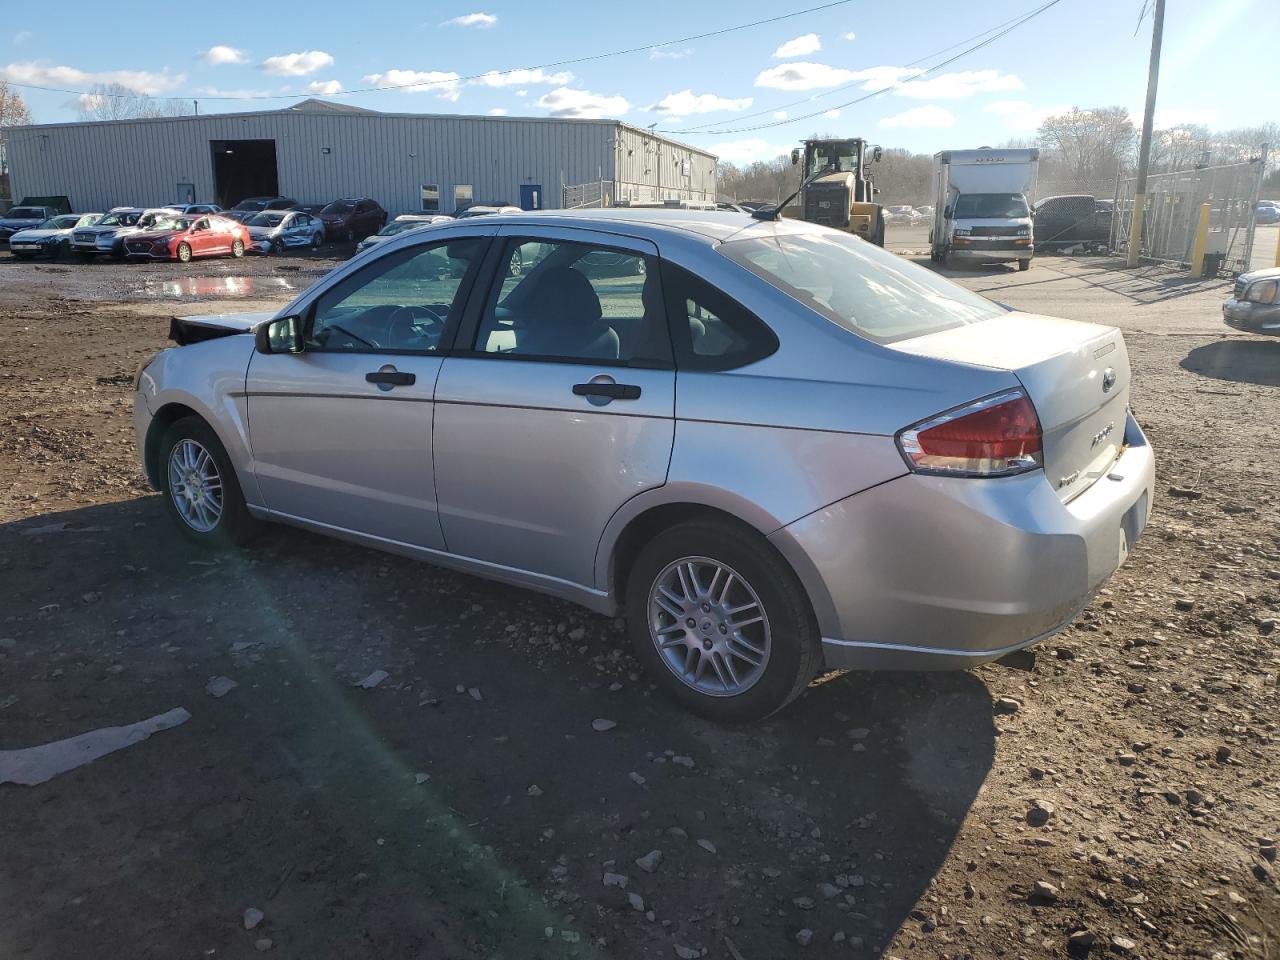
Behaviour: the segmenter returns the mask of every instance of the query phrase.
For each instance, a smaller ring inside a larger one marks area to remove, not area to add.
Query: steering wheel
[[[383,339],[390,345],[403,344],[429,336],[443,326],[445,318],[431,308],[420,304],[396,307],[387,319]]]

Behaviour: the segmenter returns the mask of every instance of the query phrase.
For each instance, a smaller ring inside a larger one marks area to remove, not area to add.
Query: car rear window
[[[720,253],[848,331],[880,343],[912,338],[1001,315],[1004,308],[924,268],[851,235],[832,230],[728,241],[717,248]]]
[[[42,208],[13,207],[5,216],[12,219],[38,219],[43,220],[46,216],[46,211]]]

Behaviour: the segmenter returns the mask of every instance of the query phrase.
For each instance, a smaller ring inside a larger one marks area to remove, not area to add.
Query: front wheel
[[[819,669],[822,653],[817,626],[803,588],[785,561],[758,535],[722,521],[695,521],[661,532],[638,553],[625,586],[627,627],[638,656],[669,696],[701,715],[720,721],[759,720],[783,708],[800,694]]]
[[[232,256],[235,258],[240,258],[244,256],[245,250],[243,242],[239,239],[234,239],[231,249]]]
[[[1030,268],[1031,262],[1030,257],[1025,259],[1019,259],[1017,262],[1017,267],[1019,271],[1026,271]]]
[[[185,243],[180,243],[177,249],[177,259],[183,263],[189,263],[192,258],[192,250],[189,244]]]
[[[310,246],[312,250],[317,250],[321,247],[322,238],[320,233],[316,233],[312,235]]]
[[[162,439],[159,452],[161,481],[166,510],[184,535],[193,541],[209,547],[225,547],[245,542],[256,530],[257,523],[248,512],[234,469],[219,439],[206,422],[199,417],[189,416],[178,420],[167,429]]]
[[[883,249],[885,242],[885,236],[886,222],[883,213],[877,214],[876,227],[871,239],[871,242]]]

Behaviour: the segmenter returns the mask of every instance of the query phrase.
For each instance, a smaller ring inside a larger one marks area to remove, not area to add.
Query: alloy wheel
[[[180,441],[171,450],[168,462],[168,493],[179,515],[190,528],[200,533],[210,533],[217,525],[222,515],[224,503],[222,481],[216,462],[208,450],[195,440],[187,438]]]
[[[663,662],[682,682],[703,694],[719,697],[738,696],[752,687],[766,671],[771,651],[770,622],[757,592],[737,571],[717,560],[697,555],[672,561],[659,573],[649,591],[648,614],[650,636]]]

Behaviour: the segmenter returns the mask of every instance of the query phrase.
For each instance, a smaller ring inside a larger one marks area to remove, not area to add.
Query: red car
[[[158,217],[152,229],[128,237],[124,242],[124,250],[127,257],[188,262],[195,257],[226,255],[242,257],[250,241],[249,233],[243,225],[225,217],[213,215],[175,215]]]

